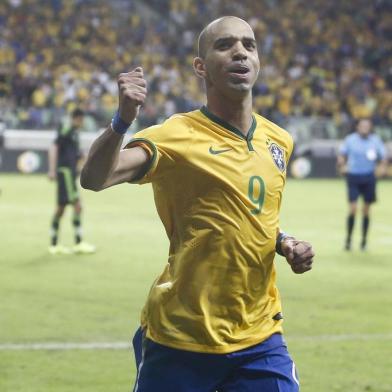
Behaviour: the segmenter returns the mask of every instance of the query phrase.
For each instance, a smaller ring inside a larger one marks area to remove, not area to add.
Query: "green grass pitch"
[[[138,325],[139,315],[151,283],[166,262],[168,242],[155,210],[150,186],[123,185],[100,193],[82,191],[85,239],[97,245],[99,251],[93,256],[50,256],[47,252],[50,219],[54,208],[55,186],[43,176],[1,175],[0,181],[0,348],[0,391],[5,392],[121,392],[130,390],[135,376],[133,357],[131,350],[77,350],[4,350],[4,344],[116,342],[128,342]],[[369,239],[369,250],[365,253],[358,251],[360,222],[356,224],[354,250],[348,254],[342,250],[346,212],[345,190],[343,180],[289,180],[284,197],[280,225],[288,232],[313,242],[317,255],[313,271],[304,275],[294,275],[281,257],[277,258],[278,284],[283,299],[286,339],[299,371],[303,392],[391,392],[392,346],[392,222],[391,218],[392,182],[381,181],[378,188],[379,202],[374,206]],[[69,211],[62,222],[61,238],[65,244],[72,244],[71,215]]]

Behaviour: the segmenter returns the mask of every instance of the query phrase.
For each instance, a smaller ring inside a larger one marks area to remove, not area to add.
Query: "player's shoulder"
[[[266,135],[266,136],[270,138],[286,145],[292,147],[293,143],[293,139],[291,134],[288,131],[271,121],[257,113],[253,113],[257,123],[257,127],[260,127]]]
[[[257,113],[253,113],[257,123],[257,126],[261,126],[271,133],[273,133],[281,136],[282,137],[288,138],[292,138],[291,134],[286,130],[275,123],[271,121]]]
[[[382,139],[381,138],[378,134],[374,133],[373,132],[370,136],[371,140],[375,141],[379,143],[382,143]]]
[[[193,118],[189,115],[193,112],[187,113],[178,113],[171,116],[161,123],[151,126],[140,131],[135,134],[133,138],[145,138],[150,139],[155,142],[165,141],[168,142],[172,141],[177,143],[181,141],[181,140],[185,141],[189,140],[190,134],[194,125],[192,119]]]
[[[61,120],[58,125],[58,132],[64,136],[65,136],[72,132],[73,130],[73,128],[71,122],[68,118]]]
[[[358,139],[356,137],[356,133],[352,133],[347,135],[341,140],[340,148],[341,150],[346,152],[358,143]]]
[[[345,141],[350,142],[357,142],[360,138],[358,134],[356,133],[358,132],[354,132],[349,134],[344,138]]]
[[[198,119],[200,116],[200,110],[193,110],[195,111],[181,113],[177,113],[168,118],[162,125],[166,127],[168,127],[177,126],[184,130],[188,130],[193,127],[195,123]]]

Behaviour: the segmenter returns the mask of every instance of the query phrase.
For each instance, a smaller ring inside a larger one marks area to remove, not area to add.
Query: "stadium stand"
[[[139,119],[139,126],[143,127],[158,122],[176,112],[191,110],[200,106],[202,101],[198,79],[190,77],[190,68],[197,49],[197,36],[205,22],[221,15],[237,15],[249,21],[258,36],[260,55],[263,67],[261,76],[254,90],[256,111],[282,125],[302,124],[304,139],[307,131],[321,138],[338,138],[344,136],[352,126],[353,120],[364,115],[371,115],[379,129],[384,130],[384,139],[392,139],[392,3],[387,0],[326,1],[284,0],[241,1],[203,0],[96,1],[88,0],[9,0],[0,2],[0,118],[11,128],[52,129],[62,116],[77,105],[89,113],[92,127],[107,125],[117,105],[116,75],[139,64],[143,66],[149,85],[149,98]]]

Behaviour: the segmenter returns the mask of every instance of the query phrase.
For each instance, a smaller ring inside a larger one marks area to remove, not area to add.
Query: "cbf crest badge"
[[[283,172],[286,170],[285,156],[284,151],[280,146],[275,143],[270,143],[268,146],[270,152],[274,162],[280,171]]]

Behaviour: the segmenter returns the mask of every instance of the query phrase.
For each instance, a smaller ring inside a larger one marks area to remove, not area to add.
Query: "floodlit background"
[[[129,391],[135,375],[130,339],[138,325],[140,311],[152,282],[166,262],[168,242],[155,210],[150,187],[123,185],[98,194],[82,190],[86,239],[98,246],[97,254],[90,256],[51,256],[47,253],[50,221],[55,205],[55,187],[47,178],[47,149],[53,140],[56,127],[77,105],[88,113],[82,138],[83,149],[87,149],[97,132],[109,122],[117,106],[116,74],[142,64],[149,87],[148,99],[132,131],[160,122],[174,113],[198,108],[204,103],[203,90],[191,68],[198,34],[207,23],[221,15],[235,15],[246,19],[254,29],[258,38],[262,72],[254,90],[254,110],[284,127],[293,135],[296,144],[283,204],[281,222],[285,230],[313,243],[317,253],[314,271],[303,276],[295,276],[282,258],[277,258],[278,283],[283,299],[286,339],[299,371],[303,392],[391,392],[392,302],[392,210],[392,166],[388,178],[379,181],[378,202],[373,209],[368,252],[359,252],[359,220],[355,231],[353,252],[343,252],[347,209],[344,181],[336,175],[336,150],[343,137],[352,131],[355,118],[370,115],[392,158],[392,6],[389,0],[314,1],[290,0],[234,1],[212,0],[156,0],[142,1],[120,0],[0,0],[0,390],[7,392]],[[72,244],[71,215],[68,211],[62,222],[60,241]]]

